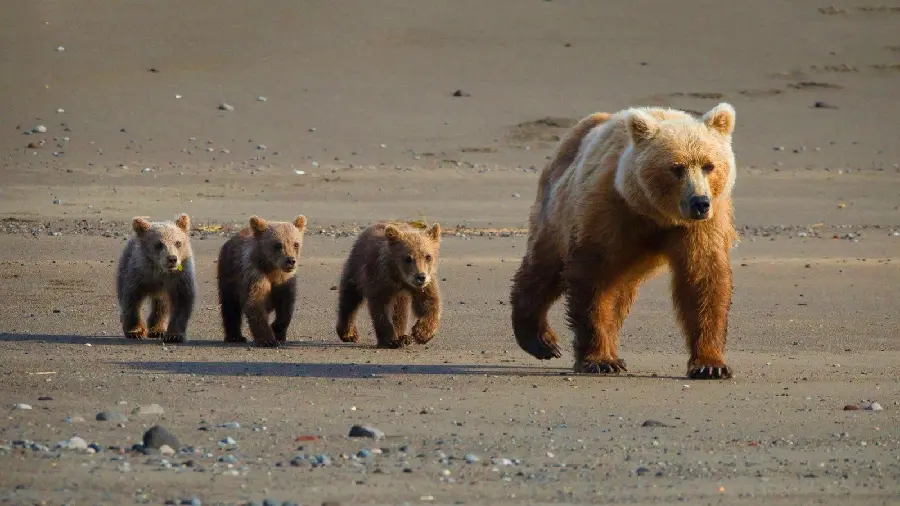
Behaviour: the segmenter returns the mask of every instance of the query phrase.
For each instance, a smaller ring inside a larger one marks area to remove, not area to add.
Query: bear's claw
[[[591,374],[617,374],[621,372],[627,372],[627,367],[624,359],[594,361],[596,360],[585,359],[575,364],[575,372]]]
[[[254,341],[256,346],[262,348],[277,348],[282,344],[277,340],[270,340],[265,339],[261,340]]]
[[[529,342],[522,347],[522,349],[539,360],[548,360],[562,357],[561,349],[557,343],[548,341],[542,337],[537,340]]]
[[[694,365],[689,368],[688,375],[690,379],[706,380],[711,379],[730,379],[733,377],[733,373],[729,366],[723,364],[715,366],[709,365]]]
[[[165,334],[165,330],[152,330],[148,332],[147,337],[151,339],[158,339],[163,338]]]
[[[240,335],[242,336],[234,337],[226,337],[224,341],[227,343],[244,343],[248,342],[248,338],[246,336]]]
[[[338,336],[342,342],[353,343],[357,343],[359,340],[359,336],[357,330],[353,328],[341,333],[339,330]]]
[[[413,337],[410,335],[402,335],[397,337],[394,341],[379,342],[377,346],[378,348],[393,349],[397,349],[405,347],[410,345],[413,341]]]
[[[181,333],[171,333],[167,332],[162,335],[162,341],[165,343],[181,343],[185,342],[185,334]]]

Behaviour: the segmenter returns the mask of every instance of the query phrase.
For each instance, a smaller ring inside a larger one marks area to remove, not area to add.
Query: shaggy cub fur
[[[248,342],[241,332],[242,316],[246,317],[255,345],[262,347],[276,347],[286,340],[287,330],[292,318],[296,299],[296,266],[301,253],[307,220],[300,214],[293,222],[268,222],[256,216],[250,218],[250,225],[228,240],[221,248],[217,265],[219,298],[226,342]],[[276,316],[270,326],[269,317],[273,311]]]
[[[378,223],[363,231],[354,244],[344,267],[339,287],[338,319],[336,329],[339,338],[345,342],[358,342],[359,336],[355,321],[357,311],[363,300],[367,300],[379,348],[397,348],[408,345],[413,341],[423,344],[431,340],[438,330],[441,313],[441,305],[438,282],[436,277],[441,233],[439,223],[424,232],[404,223]],[[410,306],[418,319],[412,328],[411,335],[407,334],[407,322]]]
[[[134,217],[132,225],[135,235],[129,239],[121,255],[117,270],[116,285],[121,322],[124,336],[131,339],[160,338],[167,343],[180,343],[185,341],[188,323],[191,316],[196,296],[195,277],[189,233],[190,220],[187,214],[181,214],[176,221],[150,222],[140,217]],[[151,312],[146,326],[141,316],[141,305],[146,298],[151,298]]]

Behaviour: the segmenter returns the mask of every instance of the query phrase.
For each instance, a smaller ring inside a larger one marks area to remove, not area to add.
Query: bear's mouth
[[[283,266],[282,269],[283,272],[288,273],[294,272],[296,268],[294,267],[296,266]]]

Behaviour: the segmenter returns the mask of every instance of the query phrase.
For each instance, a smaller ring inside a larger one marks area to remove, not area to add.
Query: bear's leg
[[[413,299],[413,310],[418,318],[412,330],[412,336],[415,341],[420,344],[424,344],[430,341],[436,333],[439,327],[442,309],[438,284],[436,281],[430,284],[420,293]]]
[[[394,299],[392,313],[392,320],[395,330],[396,335],[401,336],[407,335],[408,319],[412,298],[410,294],[404,291],[398,294]]]
[[[155,294],[152,299],[151,304],[151,312],[148,321],[149,330],[148,337],[153,338],[161,338],[166,333],[170,310],[170,306],[167,294]]]
[[[285,342],[288,328],[291,322],[294,312],[296,297],[296,278],[292,278],[280,286],[273,287],[271,296],[275,313],[275,319],[271,326],[273,334],[279,342]]]
[[[342,280],[340,287],[338,310],[338,318],[336,329],[339,338],[344,342],[358,342],[359,336],[356,324],[356,318],[357,312],[364,299],[363,295],[356,284],[351,280]]]
[[[396,294],[387,295],[383,294],[367,297],[369,310],[376,336],[377,342],[377,347],[393,349],[402,347],[409,343],[399,339],[396,333],[392,317],[393,303]]]
[[[538,359],[543,360],[562,357],[557,341],[557,336],[550,326],[547,317],[550,307],[563,293],[562,275],[563,263],[556,253],[543,251],[544,240],[535,239],[533,249],[527,253],[513,278],[510,299],[512,310],[512,324],[515,337],[520,348]]]
[[[147,335],[147,329],[141,317],[140,311],[145,295],[135,287],[127,287],[123,289],[122,297],[120,297],[121,313],[120,317],[124,336],[129,339],[144,339]]]
[[[243,313],[239,296],[236,289],[228,286],[220,286],[220,312],[222,320],[224,332],[224,341],[232,343],[246,343],[247,339],[241,332]]]
[[[725,362],[724,355],[727,334],[728,314],[731,306],[732,288],[732,273],[726,248],[709,248],[707,242],[695,240],[686,240],[672,248],[669,256],[672,273],[672,296],[689,348],[688,376],[693,379],[720,379],[732,377],[732,371]]]
[[[196,291],[192,277],[188,274],[184,274],[169,288],[168,292],[172,313],[168,327],[163,337],[163,341],[167,343],[181,343],[185,342],[188,323],[191,317],[196,297]]]

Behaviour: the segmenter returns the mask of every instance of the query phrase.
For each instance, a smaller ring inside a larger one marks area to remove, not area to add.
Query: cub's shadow
[[[139,340],[127,339],[119,335],[108,336],[94,335],[69,335],[35,334],[0,333],[0,342],[31,342],[59,344],[90,345],[162,346],[163,342],[159,339],[143,339]],[[168,346],[201,347],[224,347],[228,348],[243,347],[256,348],[252,341],[245,343],[227,343],[220,339],[189,339],[184,343],[169,343]],[[295,339],[281,345],[285,348],[305,347],[324,348],[351,348],[359,346],[349,343],[308,340],[299,341]],[[309,336],[303,336],[302,339],[310,339]]]

